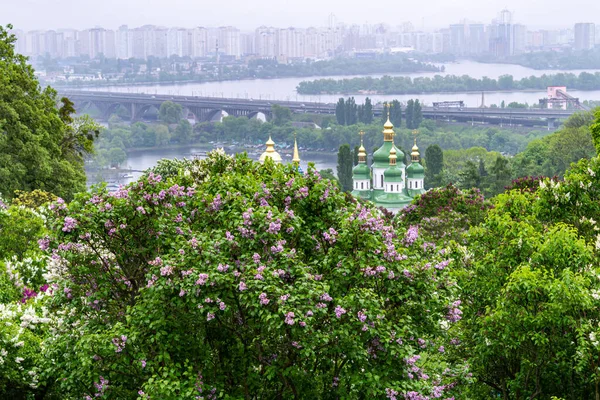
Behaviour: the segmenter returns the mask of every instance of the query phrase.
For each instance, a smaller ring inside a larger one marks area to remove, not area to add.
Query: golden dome
[[[416,136],[414,139],[414,144],[412,148],[411,157],[411,161],[414,162],[419,162],[419,157],[420,155],[419,150],[416,143]]]
[[[390,165],[396,165],[397,155],[397,153],[395,147],[392,147],[390,151],[389,160],[390,161]]]
[[[389,142],[393,141],[393,137],[395,134],[393,130],[393,125],[390,120],[388,114],[388,118],[384,126],[383,135],[384,133],[384,141],[388,141]]]
[[[265,161],[266,158],[270,158],[276,163],[281,163],[282,159],[280,155],[274,148],[275,143],[272,140],[270,136],[267,142],[266,143],[266,149],[260,157],[259,160],[261,163]]]
[[[292,163],[300,163],[300,158],[297,144],[296,135],[294,135],[294,147]]]

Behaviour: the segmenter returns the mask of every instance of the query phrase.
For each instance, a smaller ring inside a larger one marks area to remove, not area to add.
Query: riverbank
[[[393,95],[462,93],[485,92],[503,92],[542,91],[552,86],[563,86],[571,89],[591,91],[600,89],[600,72],[590,73],[582,72],[578,75],[571,73],[560,73],[551,75],[531,76],[517,80],[511,75],[506,74],[493,79],[484,76],[478,79],[465,75],[461,76],[451,75],[414,78],[401,76],[397,77],[385,76],[378,78],[326,79],[320,79],[309,81],[301,81],[295,90],[301,95],[362,94],[368,92],[372,94]]]

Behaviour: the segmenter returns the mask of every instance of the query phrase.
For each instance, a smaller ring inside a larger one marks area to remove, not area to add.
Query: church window
[[[384,177],[385,176],[381,175],[381,185],[382,189],[384,185]]]
[[[361,189],[365,188],[364,187],[364,183],[362,181],[361,183]]]

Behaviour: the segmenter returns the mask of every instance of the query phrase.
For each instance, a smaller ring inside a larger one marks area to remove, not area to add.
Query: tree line
[[[570,89],[587,90],[600,90],[600,72],[592,73],[582,72],[578,75],[571,73],[560,73],[548,75],[526,77],[518,80],[511,75],[503,75],[496,79],[485,77],[478,79],[465,75],[461,76],[451,75],[413,78],[405,76],[385,76],[380,78],[364,77],[337,80],[331,79],[322,79],[300,82],[297,87],[297,93],[306,95],[346,93],[373,92],[384,94],[408,94],[449,92],[531,90],[529,89],[544,90],[549,86],[565,86]]]

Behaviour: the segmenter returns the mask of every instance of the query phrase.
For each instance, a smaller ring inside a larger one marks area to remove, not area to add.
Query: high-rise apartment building
[[[595,45],[595,24],[591,23],[576,23],[574,29],[574,50],[587,50],[592,49]]]

